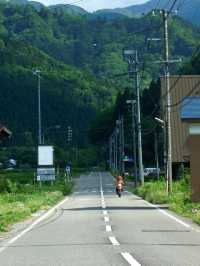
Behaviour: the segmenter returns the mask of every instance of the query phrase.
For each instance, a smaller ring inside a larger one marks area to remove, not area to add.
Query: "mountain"
[[[62,4],[56,4],[58,5],[53,5],[49,6],[49,9],[55,11],[60,11],[70,15],[87,15],[88,13],[87,11],[80,7],[72,5]]]
[[[163,9],[161,8],[168,9],[171,7],[171,1],[165,0],[150,0],[143,4],[139,4],[123,8],[108,9],[104,9],[91,13],[88,12],[82,8],[74,5],[64,4],[53,5],[48,7],[49,10],[60,12],[64,12],[67,14],[75,16],[79,15],[80,16],[87,16],[92,19],[95,19],[95,17],[98,17],[110,20],[121,18],[125,16],[131,18],[139,18],[148,13],[155,8]],[[178,16],[187,21],[195,25],[200,26],[200,18],[198,10],[200,10],[200,0],[185,1],[179,0],[174,7],[174,11],[178,10],[177,16]],[[30,4],[38,10],[45,6],[39,2],[26,0],[0,0],[0,3],[4,3],[18,5],[25,5]]]
[[[0,0],[0,3],[4,3],[5,5],[5,3],[9,4],[20,5],[27,4],[28,2],[28,0]]]
[[[155,8],[155,7],[160,9],[164,8],[168,8],[169,9],[171,5],[171,1],[165,0],[157,1],[159,0],[151,0],[143,4],[135,5],[124,8],[109,9],[105,10],[100,10],[95,13],[98,14],[102,14],[100,15],[107,14],[112,14],[114,13],[124,15],[131,18],[134,17],[140,17],[148,13],[153,9]],[[200,18],[199,14],[200,6],[200,0],[185,1],[183,2],[180,0],[175,4],[174,10],[178,9],[178,13],[176,14],[185,20],[195,25],[200,25]]]
[[[37,131],[37,81],[31,70],[38,68],[42,70],[42,82],[41,86],[42,100],[42,116],[44,128],[54,125],[72,126],[74,134],[75,142],[84,145],[87,141],[86,133],[91,120],[95,118],[97,113],[112,105],[118,93],[123,91],[127,88],[132,88],[132,82],[127,75],[120,75],[127,73],[127,65],[122,54],[123,49],[130,46],[139,51],[140,60],[147,62],[144,74],[144,85],[148,86],[149,81],[160,74],[161,65],[151,63],[156,60],[160,60],[162,51],[162,44],[151,44],[147,52],[146,45],[146,35],[143,31],[147,26],[154,28],[161,24],[161,18],[146,16],[142,18],[128,18],[124,16],[111,20],[98,16],[94,17],[72,15],[66,12],[62,5],[59,10],[42,6],[38,9],[30,5],[1,5],[0,6],[0,17],[2,22],[0,26],[0,56],[1,60],[0,71],[1,94],[0,105],[1,120],[17,135],[17,131],[24,133],[15,138],[18,144],[24,141],[21,136],[26,132],[31,132],[34,141],[36,141]],[[191,55],[198,42],[200,35],[196,28],[176,17],[170,21],[170,54],[174,57],[181,57],[187,60]],[[162,28],[152,32],[151,37],[160,37],[163,33]],[[64,134],[54,140],[65,146]],[[175,71],[179,66],[175,67],[170,71]],[[134,33],[140,29],[139,35]]]

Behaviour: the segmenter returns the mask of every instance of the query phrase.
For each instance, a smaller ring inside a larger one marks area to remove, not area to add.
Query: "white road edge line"
[[[109,239],[112,244],[112,245],[117,246],[121,245],[120,244],[115,237],[111,236],[110,235]]]
[[[122,252],[121,254],[126,261],[132,266],[141,266],[141,264],[133,258],[131,254],[126,252]]]
[[[111,232],[112,230],[111,226],[110,225],[106,225],[106,232]]]
[[[1,253],[12,244],[24,235],[30,231],[39,223],[45,219],[53,213],[54,211],[68,200],[68,198],[66,198],[63,200],[55,206],[49,210],[35,221],[29,226],[24,230],[16,236],[8,241],[5,245],[6,246],[1,247],[0,249],[0,253]]]
[[[153,207],[159,211],[161,213],[175,221],[180,224],[187,228],[191,228],[192,227],[188,224],[177,218],[171,214],[167,212],[166,211],[161,209],[157,206],[146,201],[145,201],[149,206]]]

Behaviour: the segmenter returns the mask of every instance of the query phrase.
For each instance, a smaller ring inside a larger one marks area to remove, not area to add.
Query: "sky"
[[[34,1],[38,1],[46,5],[65,4],[70,4],[77,5],[83,8],[88,11],[94,11],[100,9],[111,8],[124,7],[143,3],[148,1],[146,0],[79,0],[81,1],[77,0],[36,0]]]

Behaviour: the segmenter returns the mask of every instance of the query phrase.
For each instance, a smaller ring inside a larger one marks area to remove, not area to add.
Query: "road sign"
[[[126,162],[133,162],[134,161],[133,158],[126,156],[124,156],[123,161]]]
[[[37,171],[37,181],[54,181],[55,179],[55,168],[38,168]]]

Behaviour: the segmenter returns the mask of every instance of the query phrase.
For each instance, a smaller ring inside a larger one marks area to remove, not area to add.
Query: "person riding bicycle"
[[[116,178],[116,192],[118,195],[120,189],[121,192],[122,190],[123,192],[124,180],[122,175],[118,175]]]

